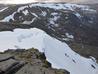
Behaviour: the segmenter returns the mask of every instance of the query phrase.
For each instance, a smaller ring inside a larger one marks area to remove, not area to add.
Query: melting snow
[[[36,19],[36,17],[34,18],[30,21],[25,21],[21,24],[29,24],[33,23]]]
[[[49,23],[55,26],[56,27],[58,27],[60,25],[55,23],[60,17],[60,14],[52,13],[50,14],[54,16],[51,18],[49,18]]]
[[[39,6],[40,7],[50,8],[56,10],[62,9],[66,10],[64,9],[74,11],[76,11],[74,10],[78,8],[84,11],[96,12],[96,10],[92,9],[88,6],[84,5],[72,4],[67,3],[63,4],[57,3],[59,4],[51,3],[43,3],[45,4],[41,3],[35,3],[28,5],[19,7],[17,11],[10,15],[6,17],[2,20],[1,21],[5,22],[9,22],[9,19],[13,19],[15,13],[17,12],[24,11],[22,12],[26,15],[28,12],[29,11],[23,9],[35,7]],[[42,11],[41,15],[45,16],[48,14],[44,11]],[[74,14],[80,18],[82,16],[80,14],[76,13]],[[55,16],[56,14],[57,13],[53,13],[51,14]],[[37,15],[36,14],[36,16],[37,16]]]
[[[98,74],[98,64],[94,61],[96,60],[92,60],[92,58],[85,58],[74,52],[67,44],[47,35],[45,32],[39,29],[35,28],[30,28],[32,29],[16,29],[12,32],[10,31],[6,31],[0,32],[0,51],[4,52],[2,51],[9,49],[27,49],[32,48],[32,47],[37,49],[41,52],[44,52],[48,61],[51,63],[52,63],[52,67],[56,68],[60,68],[68,70],[70,73],[71,74]]]
[[[41,7],[46,7],[54,9],[58,9],[56,10],[61,9],[66,9],[74,11],[74,9],[79,8],[82,10],[92,11],[96,12],[96,10],[90,9],[90,7],[86,5],[71,4],[69,3],[63,4],[57,3],[59,4],[49,3],[41,4],[43,3],[33,3],[35,4],[31,4],[30,7],[40,6]]]
[[[50,14],[54,16],[58,15],[58,13],[57,12],[53,12],[53,13]]]
[[[14,12],[14,13],[6,17],[2,20],[0,21],[6,22],[4,21],[9,22],[11,18],[13,21],[14,19],[14,14],[17,12]]]
[[[0,9],[0,12],[2,12],[8,8],[9,7],[5,7],[2,9]]]
[[[48,15],[47,14],[45,11],[42,11],[41,15],[44,16]]]
[[[36,17],[38,17],[38,15],[34,13],[30,13]]]
[[[82,16],[78,13],[76,11],[75,15],[76,15],[80,20]]]
[[[29,13],[28,10],[23,11],[24,14],[27,15]]]
[[[24,6],[20,7],[17,11],[19,12],[25,9],[26,8],[28,8],[28,6]]]
[[[74,37],[75,36],[68,34],[70,33],[66,33],[66,36],[69,38],[73,39]]]

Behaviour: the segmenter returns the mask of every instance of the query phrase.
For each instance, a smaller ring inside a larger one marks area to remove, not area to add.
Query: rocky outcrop
[[[7,54],[0,54],[0,74],[12,74],[16,72],[18,70],[23,66],[25,65],[25,62],[16,60],[15,61],[14,57]]]
[[[38,51],[34,49],[29,49],[31,50],[9,50],[5,52],[0,54],[0,74],[68,74],[70,73],[64,70],[59,70],[51,68],[51,64],[48,62],[47,62],[43,53],[39,53]]]

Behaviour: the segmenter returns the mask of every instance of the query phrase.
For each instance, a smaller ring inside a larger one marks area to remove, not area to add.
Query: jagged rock
[[[10,74],[14,72],[24,65],[25,63],[21,61],[15,60],[13,56],[8,54],[0,54],[0,74]]]
[[[64,70],[54,69],[50,67],[52,66],[49,66],[48,62],[46,60],[44,55],[42,55],[44,54],[37,51],[39,50],[34,49],[31,49],[27,50],[9,50],[1,54],[0,55],[0,61],[1,59],[0,64],[0,74],[68,74],[70,73]]]
[[[10,69],[8,68],[11,68],[16,65],[18,64],[18,62],[12,59],[11,59],[4,61],[0,62],[0,70],[6,72],[8,70]]]
[[[14,58],[12,55],[6,54],[0,54],[0,62],[5,61],[9,59]]]
[[[14,66],[11,66],[13,67],[8,70],[6,70],[8,71],[3,74],[13,74],[19,70],[19,69],[25,65],[25,63],[24,62],[20,62],[18,63]]]
[[[28,64],[26,65],[17,72],[16,74],[69,74],[65,71],[60,70],[62,71],[59,70],[57,73],[57,70],[49,68],[45,68],[43,67],[42,69],[42,67],[38,65],[34,65]],[[28,70],[28,68],[29,68],[29,69]]]

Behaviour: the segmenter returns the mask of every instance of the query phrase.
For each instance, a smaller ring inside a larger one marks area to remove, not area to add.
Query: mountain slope
[[[67,42],[70,47],[74,49],[73,50],[82,55],[86,57],[92,56],[98,59],[98,25],[97,26],[98,22],[98,4],[84,5],[60,3],[30,3],[32,4],[16,5],[11,5],[3,6],[5,7],[0,10],[4,9],[6,9],[0,12],[0,21],[1,19],[0,26],[0,31],[5,30],[13,30],[15,28],[30,28],[34,27],[39,28],[43,30],[53,37],[54,37],[59,40],[63,42]],[[8,7],[7,9],[4,8]]]
[[[81,5],[77,4],[61,3],[31,3],[33,4],[14,5],[8,5],[1,8],[0,17],[0,31],[4,31],[2,32],[0,32],[0,47],[2,50],[0,51],[4,51],[8,49],[27,49],[32,48],[32,47],[37,49],[41,52],[44,52],[45,55],[47,60],[51,63],[52,63],[52,67],[58,68],[62,68],[67,70],[72,74],[97,74],[98,72],[98,67],[95,58],[98,60],[98,20],[98,13],[97,4],[95,5]],[[88,58],[85,58],[80,55],[82,55]],[[20,28],[26,28],[24,29],[18,29]]]
[[[12,32],[8,31],[0,32],[0,49],[1,49],[0,51],[4,51],[3,49],[7,50],[8,49],[28,49],[33,47],[34,48],[38,49],[39,51],[44,53],[46,57],[47,61],[49,61],[52,65],[53,68],[58,68],[59,70],[59,68],[68,70],[70,73],[71,74],[77,74],[75,73],[82,74],[88,74],[86,73],[93,74],[97,74],[98,68],[98,64],[97,64],[95,59],[93,58],[85,58],[74,52],[67,44],[56,39],[51,37],[45,33],[45,32],[39,29],[35,28],[30,28],[32,29],[16,29]]]
[[[98,10],[93,9],[90,7],[86,5],[69,4],[63,3],[32,3],[34,4],[20,5],[10,6],[5,10],[0,13],[0,18],[1,22],[8,22],[18,24],[26,24],[31,26],[34,27],[40,28],[46,31],[46,32],[60,40],[65,41],[70,39],[66,39],[66,36],[71,35],[73,35],[74,39],[71,40],[75,40],[75,41],[80,43],[82,42],[83,44],[96,45],[97,47],[98,41],[98,33],[97,35],[98,31],[97,24],[98,23],[97,18],[98,20],[97,11]],[[66,35],[67,34],[69,35]]]

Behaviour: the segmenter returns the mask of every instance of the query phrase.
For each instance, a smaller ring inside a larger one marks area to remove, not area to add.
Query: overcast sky
[[[21,4],[34,2],[71,2],[72,1],[73,2],[78,0],[0,0],[0,3],[8,4],[6,3],[13,4]]]
[[[39,2],[62,2],[75,3],[83,3],[81,2],[86,3],[98,3],[98,0],[0,0],[0,3],[7,4],[22,4],[26,3]]]

